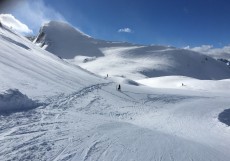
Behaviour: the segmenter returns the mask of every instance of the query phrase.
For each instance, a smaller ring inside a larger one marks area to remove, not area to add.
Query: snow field
[[[152,160],[173,160],[182,161],[186,160],[207,161],[229,161],[230,155],[230,129],[225,120],[228,115],[229,103],[229,92],[228,87],[229,79],[223,80],[211,80],[228,77],[227,69],[212,59],[202,63],[205,57],[189,51],[189,56],[174,48],[155,46],[147,47],[139,46],[116,43],[116,48],[111,48],[107,42],[99,42],[104,45],[100,51],[106,56],[94,59],[89,59],[79,65],[102,76],[100,77],[77,66],[67,62],[33,44],[21,36],[5,28],[0,28],[0,76],[0,91],[16,88],[20,91],[13,90],[1,95],[0,101],[9,100],[17,96],[21,102],[26,101],[27,106],[31,100],[37,100],[45,104],[29,110],[15,111],[6,115],[0,114],[0,160],[43,160],[66,161],[70,160],[83,161],[97,160],[104,161],[112,160],[121,161],[131,160],[135,161]],[[186,66],[191,57],[197,66],[188,71]],[[77,59],[79,63],[86,58],[93,57],[94,52],[90,55]],[[206,66],[203,71],[205,74],[199,74],[196,69]],[[168,76],[164,77],[144,79],[148,76]],[[120,82],[122,91],[117,91],[116,86]],[[146,57],[139,57],[142,52]],[[181,87],[181,82],[186,85]],[[154,66],[154,70],[148,70]],[[185,77],[177,76],[181,74]],[[105,78],[108,73],[109,77]],[[201,80],[207,78],[208,80]]]

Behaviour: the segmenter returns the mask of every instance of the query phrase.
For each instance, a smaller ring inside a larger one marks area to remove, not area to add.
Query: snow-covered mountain
[[[191,77],[199,79],[223,79],[230,78],[230,70],[225,65],[210,57],[193,51],[183,49],[179,49],[171,47],[159,46],[155,45],[149,46],[137,45],[120,42],[111,42],[95,39],[84,34],[67,23],[52,21],[43,26],[40,31],[40,33],[34,42],[48,51],[60,57],[68,59],[67,61],[80,66],[92,72],[104,76],[108,74],[114,76],[137,80],[140,79],[155,77],[173,75],[178,75]]]
[[[50,22],[41,27],[39,34],[35,40],[34,42],[43,48],[52,53],[60,57],[65,58],[71,59],[78,55],[87,56],[103,56],[103,54],[100,50],[101,47],[112,46],[128,46],[132,45],[128,43],[110,42],[95,39],[85,34],[67,23],[55,21],[50,21]]]
[[[178,76],[170,76],[140,80],[139,84],[127,79],[125,84],[120,82],[121,88],[120,92],[116,90],[118,77],[113,77],[110,73],[108,78],[102,78],[79,67],[63,60],[34,44],[22,36],[3,26],[0,30],[0,132],[0,161],[10,160],[57,161],[90,161],[94,160],[107,161],[111,160],[122,161],[133,160],[137,161],[170,160],[183,161],[187,160],[204,161],[230,161],[229,107],[230,92],[229,79],[223,80],[198,80],[194,78]],[[84,64],[98,65],[97,61],[110,68],[115,67],[117,72],[120,67],[119,73],[131,71],[130,77],[143,77],[142,72],[136,74],[131,72],[139,65],[142,70],[146,62],[149,67],[163,71],[171,70],[167,65],[164,70],[165,60],[174,71],[187,73],[181,69],[189,63],[195,76],[195,69],[202,71],[208,71],[209,66],[213,66],[205,77],[213,76],[211,71],[218,72],[223,67],[208,57],[202,57],[196,53],[187,53],[178,49],[159,46],[143,47],[130,45],[103,48],[101,52],[105,55],[98,58],[87,57]],[[103,73],[104,68],[97,68],[98,73]],[[112,61],[118,62],[120,66],[112,65]],[[200,66],[196,68],[192,66],[194,62]],[[76,60],[81,63],[82,58]],[[114,59],[107,62],[108,58]],[[181,64],[176,64],[177,60]],[[226,73],[218,73],[221,75]]]

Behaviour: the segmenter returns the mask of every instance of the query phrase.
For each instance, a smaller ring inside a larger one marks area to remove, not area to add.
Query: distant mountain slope
[[[101,40],[97,40],[84,34],[68,24],[61,22],[51,21],[42,27],[38,36],[34,43],[38,44],[48,51],[53,53],[60,57],[68,59],[67,61],[80,66],[88,70],[103,76],[107,74],[115,76],[138,80],[146,78],[164,76],[178,75],[191,77],[199,79],[223,79],[230,78],[230,70],[222,63],[208,56],[193,51],[171,47],[153,45],[151,46],[135,45],[130,43],[118,42],[110,42]]]
[[[95,73],[98,73],[102,75],[106,75],[107,73],[110,75],[128,78],[136,80],[141,79],[154,77],[178,75],[191,77],[199,79],[215,79],[223,79],[230,78],[230,71],[228,67],[224,64],[210,57],[203,55],[199,53],[186,50],[167,47],[157,46],[137,46],[135,47],[127,47],[107,48],[102,50],[106,56],[95,59],[97,60],[87,62],[79,63],[79,61],[70,60],[73,64],[75,62],[82,67]]]

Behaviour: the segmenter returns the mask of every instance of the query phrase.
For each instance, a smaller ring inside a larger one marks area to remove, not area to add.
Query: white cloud
[[[13,15],[9,14],[0,14],[0,19],[1,23],[10,28],[11,28],[16,31],[22,33],[31,33],[34,32],[30,29],[29,28],[26,24],[24,24],[14,17]]]
[[[209,52],[213,49],[213,46],[211,45],[202,45],[202,46],[191,48],[190,47],[191,50],[204,53]]]
[[[230,45],[226,46],[225,46],[222,48],[215,48],[211,45],[202,45],[202,46],[191,48],[189,46],[184,48],[185,49],[187,49],[198,52],[203,53],[203,54],[211,56],[217,59],[220,59],[221,58],[230,60]]]
[[[21,2],[23,3],[18,8],[13,11],[13,13],[15,16],[16,14],[18,18],[22,20],[27,24],[36,32],[38,31],[41,26],[42,25],[47,22],[51,20],[64,21],[66,21],[64,17],[58,12],[49,6],[46,5],[43,0],[28,0],[28,1]]]
[[[133,31],[129,28],[121,28],[123,29],[119,29],[118,32],[121,33],[122,32],[127,33],[131,33]]]

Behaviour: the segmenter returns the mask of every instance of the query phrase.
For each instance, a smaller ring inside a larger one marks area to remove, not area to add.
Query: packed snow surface
[[[187,160],[202,161],[230,161],[230,127],[219,118],[225,118],[226,114],[222,115],[223,111],[230,108],[230,96],[227,84],[230,79],[212,81],[196,79],[192,76],[199,76],[203,78],[215,77],[220,78],[227,76],[227,71],[211,59],[206,63],[208,68],[200,69],[205,71],[212,67],[214,74],[210,71],[204,77],[195,73],[195,67],[190,76],[180,77],[180,70],[177,75],[153,79],[153,84],[145,82],[143,75],[135,74],[131,72],[130,76],[143,79],[131,80],[131,77],[125,78],[129,71],[133,71],[133,66],[121,68],[119,73],[126,72],[124,77],[114,77],[117,69],[107,76],[100,77],[77,66],[62,60],[48,52],[33,44],[21,36],[3,27],[0,31],[0,76],[0,91],[16,88],[30,99],[35,99],[45,104],[30,110],[11,113],[7,115],[0,115],[0,160],[23,160],[84,161],[96,160],[105,161],[113,160],[118,161],[183,161]],[[133,55],[132,63],[139,55],[134,56],[133,50],[143,50],[139,47],[134,47],[130,52],[130,48],[124,49]],[[154,60],[156,70],[158,64],[164,62],[159,52],[159,59]],[[108,50],[107,55],[112,56],[108,51],[112,52],[116,51],[121,55],[124,48]],[[173,67],[174,57],[168,57],[169,65]],[[198,55],[189,63],[201,61]],[[121,83],[121,91],[116,90],[117,82]],[[104,68],[94,70],[103,73],[107,73]],[[102,60],[97,59],[84,64]],[[122,57],[110,57],[118,60]],[[186,86],[181,86],[182,81]],[[192,52],[189,57],[193,58]],[[127,56],[127,61],[131,57]]]

